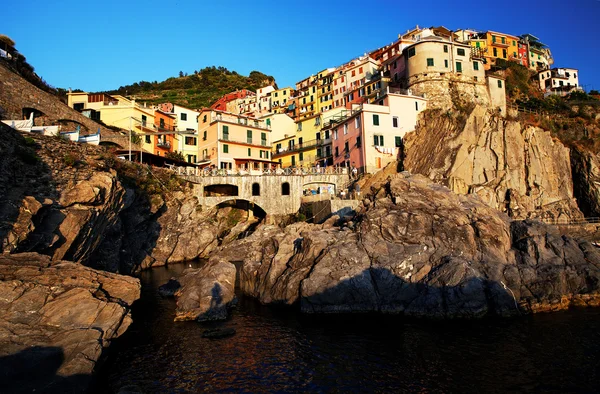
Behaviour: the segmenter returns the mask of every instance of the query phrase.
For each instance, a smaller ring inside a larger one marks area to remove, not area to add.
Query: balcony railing
[[[236,139],[232,139],[231,134],[222,134],[220,140],[220,141],[230,143],[237,143],[246,145],[250,145],[270,148],[271,145],[268,140],[266,140],[260,139],[260,143],[258,140],[254,139],[250,139],[246,137],[244,138]]]
[[[319,147],[331,144],[331,139],[329,138],[327,139],[320,139],[312,140],[305,142],[286,147],[282,147],[278,149],[275,149],[273,153],[273,157],[282,156],[289,153],[301,151],[317,147]]]
[[[209,122],[220,121],[247,126],[269,130],[271,126],[266,124],[265,120],[249,119],[251,118],[242,117],[230,114],[217,113],[213,113]]]
[[[171,147],[171,145],[169,141],[161,141],[159,140],[157,144],[158,147],[166,149],[170,149]]]

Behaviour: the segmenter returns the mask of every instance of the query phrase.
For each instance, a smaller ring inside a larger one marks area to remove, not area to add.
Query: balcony
[[[171,145],[169,141],[163,141],[159,140],[157,144],[158,147],[160,148],[167,149],[171,149]]]
[[[504,44],[499,37],[496,40],[492,39],[492,46],[496,46],[504,48],[508,48],[510,45],[510,40],[506,39],[505,38]]]
[[[269,148],[270,150],[271,145],[268,140],[260,139],[260,143],[258,140],[252,139],[246,137],[237,139],[232,139],[230,134],[223,134],[219,140],[219,141],[227,143],[241,144],[245,145],[249,145],[257,147]]]
[[[329,138],[327,139],[316,139],[286,147],[283,147],[275,150],[273,154],[272,153],[273,158],[283,156],[290,153],[302,151],[331,144],[331,139]]]
[[[219,121],[233,124],[237,124],[252,127],[261,129],[270,130],[271,126],[266,124],[265,120],[260,120],[241,116],[237,116],[233,114],[219,113],[215,113],[211,113],[210,122],[214,122]]]

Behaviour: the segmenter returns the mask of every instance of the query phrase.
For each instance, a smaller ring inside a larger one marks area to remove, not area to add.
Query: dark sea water
[[[600,309],[585,309],[508,319],[488,319],[476,321],[437,321],[402,318],[397,316],[359,315],[304,316],[293,308],[277,308],[262,306],[252,299],[242,297],[230,320],[219,323],[173,322],[176,301],[158,296],[157,288],[184,269],[183,264],[144,272],[141,277],[143,285],[142,298],[133,307],[134,322],[126,333],[112,344],[94,385],[96,392],[117,392],[121,387],[133,385],[145,392],[470,392],[484,393],[505,392],[534,392],[575,393],[600,392]],[[201,338],[205,329],[217,327],[234,327],[238,332],[234,337],[219,339]]]

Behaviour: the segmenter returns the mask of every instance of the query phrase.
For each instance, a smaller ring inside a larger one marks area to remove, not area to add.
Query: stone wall
[[[79,113],[62,102],[55,96],[39,89],[17,74],[4,67],[4,65],[0,64],[0,118],[7,119],[22,119],[24,108],[32,108],[42,113],[36,123],[37,126],[42,121],[47,125],[56,125],[60,123],[64,125],[65,130],[72,129],[76,125],[80,125],[82,130],[82,134],[95,134],[99,128],[102,136],[113,137],[120,134],[95,122]]]
[[[425,73],[409,78],[408,85],[414,95],[424,95],[428,100],[428,108],[432,109],[437,108],[447,110],[456,109],[469,103],[473,105],[476,104],[487,106],[491,105],[486,79],[476,81],[471,77],[464,76],[459,74],[449,73]]]

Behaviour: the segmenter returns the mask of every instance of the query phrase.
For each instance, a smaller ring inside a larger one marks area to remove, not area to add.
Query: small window
[[[251,148],[249,148],[247,149],[248,153],[248,157],[251,157]]]
[[[443,48],[444,53],[448,53],[448,45],[444,45]]]
[[[419,105],[418,101],[415,101],[415,110],[418,111],[419,109]]]
[[[267,138],[266,133],[261,133],[261,144],[262,146],[266,146],[267,144]]]
[[[339,150],[337,146],[335,148],[335,157],[338,157],[339,155]]]
[[[456,62],[456,71],[460,73],[461,71],[462,73],[462,63],[460,62]]]
[[[206,141],[207,139],[207,132],[205,129],[203,132],[203,140]]]
[[[478,62],[473,62],[473,67],[475,71],[478,71],[479,70],[479,66]]]
[[[344,146],[344,152],[348,153],[349,151],[349,142],[347,141],[345,141]]]
[[[344,126],[344,135],[347,135],[348,133],[348,123],[345,123]]]
[[[412,47],[408,49],[408,56],[409,58],[415,56],[416,52],[414,47]]]
[[[393,120],[393,127],[396,128],[398,127],[398,117],[393,117],[392,122]]]
[[[445,68],[448,68],[449,67],[449,63],[447,59],[444,60]]]
[[[361,136],[357,136],[356,139],[356,145],[359,149],[360,148],[362,143],[361,138]]]
[[[187,114],[185,113],[181,113],[181,120],[183,121],[187,121]]]
[[[374,145],[377,146],[383,146],[384,144],[384,137],[381,135],[374,135]]]
[[[247,143],[252,143],[252,130],[247,130]]]
[[[150,135],[146,135],[145,138],[145,142],[147,143],[151,143],[151,137]]]
[[[229,140],[229,131],[228,126],[224,125],[223,126],[223,140]]]
[[[373,114],[373,124],[374,126],[378,126],[379,124],[379,115],[375,114]]]
[[[297,131],[302,131],[302,124],[300,121],[297,125]]]
[[[500,80],[497,81],[498,88],[502,88],[502,81]]]
[[[259,158],[263,158],[263,152],[261,149],[259,152]]]
[[[465,56],[465,49],[463,48],[458,48],[457,51],[457,55],[461,56]]]
[[[266,119],[266,123],[267,127],[270,127],[271,125],[271,119]]]
[[[207,121],[207,117],[206,113],[203,117],[203,123],[206,123]]]
[[[252,186],[252,196],[260,196],[260,187],[259,183],[253,183]]]
[[[395,147],[399,148],[400,147],[402,146],[402,138],[399,136],[395,136]]]
[[[282,195],[290,195],[290,186],[288,182],[284,182],[282,185],[281,189],[282,191]]]
[[[304,152],[299,152],[299,161],[303,161],[304,160],[303,153]]]
[[[434,65],[434,59],[432,58],[427,58],[427,66],[429,67],[433,67]]]
[[[228,144],[224,144],[223,147],[223,153],[229,153],[229,149],[227,148],[229,148]]]

